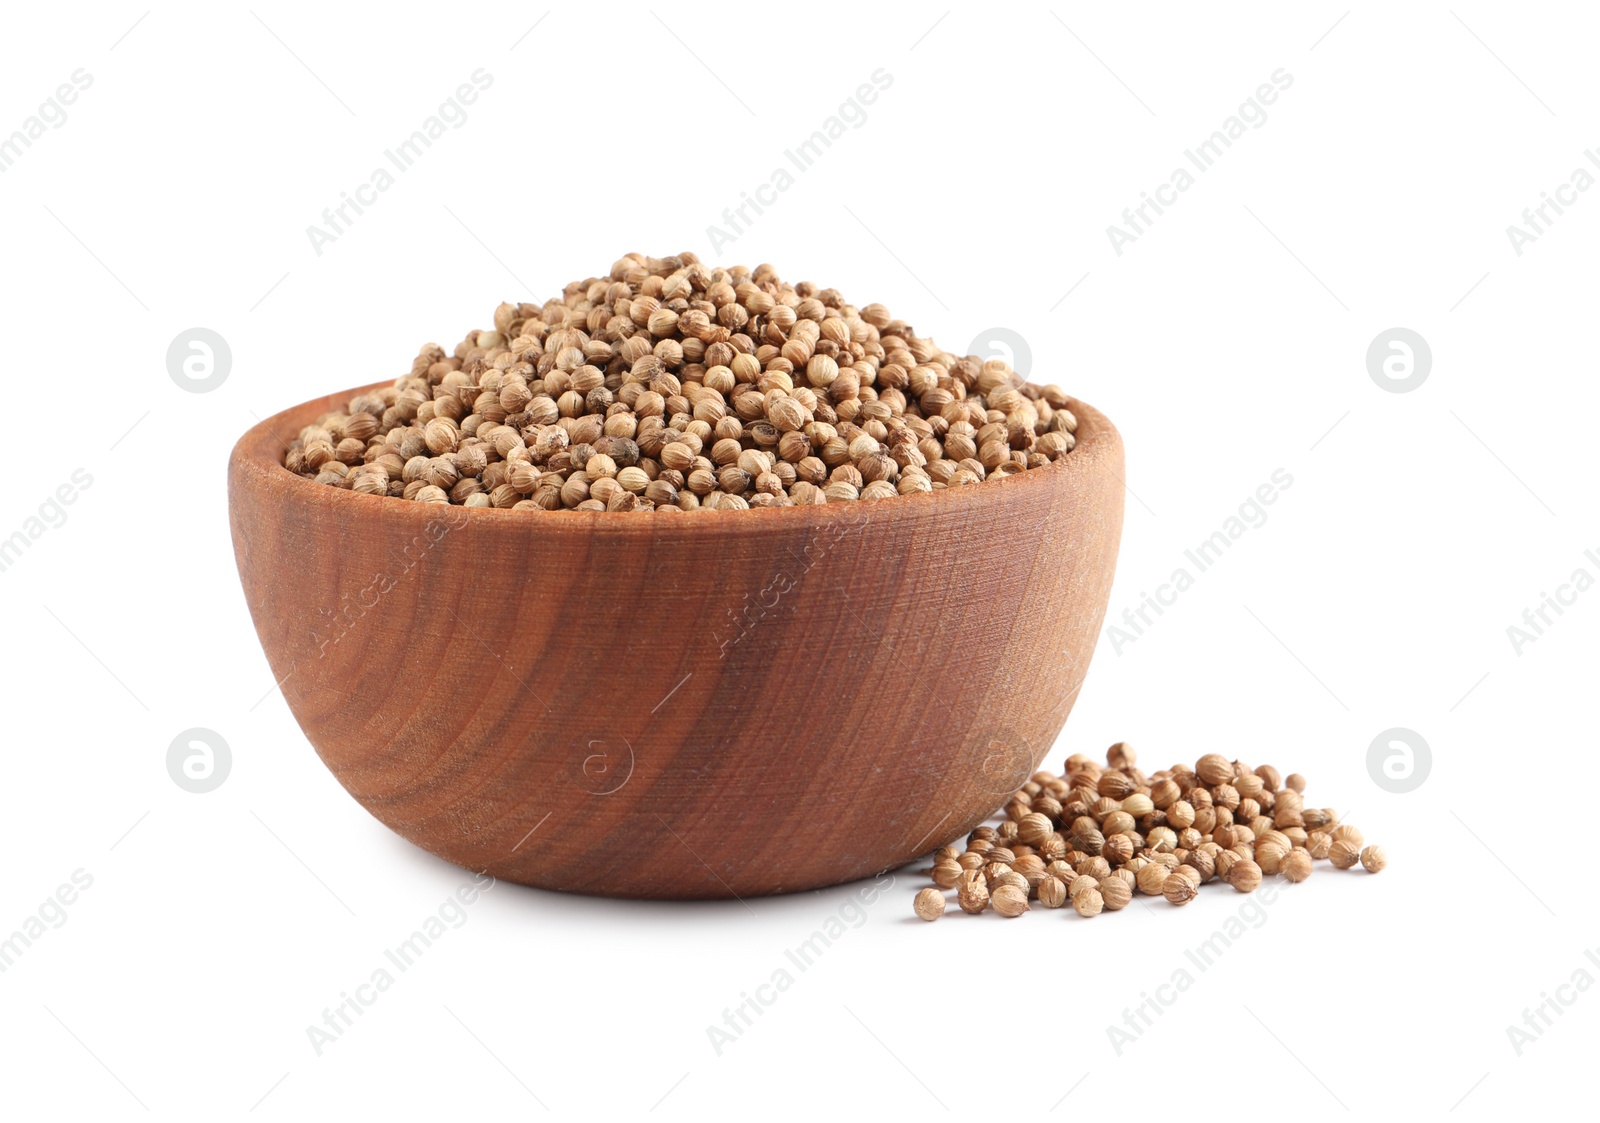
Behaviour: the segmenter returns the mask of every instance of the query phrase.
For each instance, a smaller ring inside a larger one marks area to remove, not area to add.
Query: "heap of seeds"
[[[614,263],[608,276],[569,284],[560,299],[540,304],[500,304],[492,328],[470,332],[449,354],[435,343],[424,346],[407,375],[304,428],[286,451],[289,470],[329,486],[428,503],[535,510],[684,511],[868,500],[971,484],[1046,466],[1072,451],[1077,423],[1061,390],[1028,384],[1004,362],[948,354],[876,303],[856,308],[833,289],[783,283],[769,265],[712,269],[690,253],[660,259],[631,254]]]
[[[1335,810],[1304,805],[1304,778],[1294,773],[1285,778],[1271,765],[1252,767],[1213,753],[1147,776],[1136,767],[1134,751],[1124,742],[1110,747],[1105,768],[1079,754],[1068,759],[1064,776],[1041,771],[1006,803],[1001,824],[972,830],[964,851],[950,844],[937,851],[931,873],[935,887],[917,893],[913,909],[922,920],[937,920],[946,910],[945,890],[955,892],[960,910],[976,915],[990,908],[1008,918],[1030,910],[1030,901],[1052,910],[1068,905],[1085,918],[1125,908],[1136,894],[1163,897],[1175,906],[1189,903],[1202,886],[1215,880],[1245,894],[1257,889],[1265,876],[1280,874],[1296,884],[1312,876],[1315,860],[1328,859],[1339,870],[1359,865],[1374,874],[1388,863],[1382,847],[1366,845],[1359,829],[1341,822]]]

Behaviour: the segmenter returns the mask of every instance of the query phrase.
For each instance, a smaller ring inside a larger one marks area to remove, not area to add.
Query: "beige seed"
[[[924,888],[917,893],[914,902],[914,910],[917,916],[926,921],[933,921],[939,919],[944,914],[946,906],[946,898],[940,890],[935,888]]]
[[[1350,869],[1359,861],[1361,849],[1357,843],[1344,839],[1333,842],[1329,852],[1329,859],[1335,868],[1343,870]]]
[[[1284,877],[1292,883],[1298,883],[1306,880],[1311,876],[1313,869],[1313,861],[1311,855],[1304,849],[1297,848],[1291,851],[1282,861],[1281,870]]]
[[[1004,885],[992,892],[991,899],[994,910],[1004,917],[1011,918],[1019,916],[1030,909],[1027,891],[1012,885]]]
[[[1088,888],[1073,897],[1072,902],[1074,908],[1078,915],[1088,918],[1099,915],[1104,907],[1104,902],[1101,892],[1096,888]]]
[[[1163,886],[1162,894],[1169,903],[1180,906],[1188,903],[1194,899],[1198,892],[1198,885],[1189,877],[1175,875],[1167,878]]]
[[[1247,893],[1255,891],[1260,885],[1263,879],[1263,871],[1254,860],[1238,860],[1231,867],[1228,877],[1229,884],[1238,892]]]

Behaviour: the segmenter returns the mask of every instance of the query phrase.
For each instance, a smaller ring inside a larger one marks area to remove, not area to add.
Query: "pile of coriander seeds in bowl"
[[[450,352],[428,343],[396,383],[359,396],[300,431],[286,451],[284,466],[302,477],[359,493],[428,503],[534,511],[682,511],[804,505],[883,499],[985,482],[1049,466],[1073,451],[1077,421],[1062,390],[1029,384],[1003,361],[948,354],[876,303],[857,308],[832,289],[782,282],[770,266],[710,268],[688,253],[659,259],[631,254],[615,262],[607,276],[568,284],[559,300],[498,306],[491,327],[471,332]]]
[[[1120,742],[1109,748],[1105,767],[1080,754],[1068,758],[1063,775],[1040,771],[1006,803],[999,826],[979,826],[970,833],[964,850],[950,844],[936,852],[931,876],[935,886],[921,889],[912,902],[916,915],[929,922],[943,916],[951,890],[962,912],[1016,918],[1037,904],[1049,910],[1069,907],[1084,918],[1123,909],[1138,895],[1160,897],[1174,905],[1186,905],[1210,882],[1247,894],[1277,874],[1295,884],[1311,878],[1316,861],[1327,859],[1337,870],[1383,871],[1388,861],[1382,846],[1366,845],[1361,832],[1330,808],[1310,808],[1304,801],[1305,779],[1295,773],[1284,778],[1273,765],[1250,766],[1215,753],[1147,775],[1138,769],[1132,747]]]

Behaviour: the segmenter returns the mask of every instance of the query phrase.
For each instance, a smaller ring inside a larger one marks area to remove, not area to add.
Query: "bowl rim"
[[[456,511],[484,525],[513,525],[554,533],[566,528],[586,533],[609,528],[669,528],[708,525],[723,531],[777,529],[774,519],[792,520],[795,525],[831,526],[852,520],[863,501],[784,507],[761,507],[725,513],[731,518],[657,518],[655,511],[548,511],[534,512],[398,501],[394,496],[369,495],[320,484],[290,471],[281,461],[293,434],[320,415],[342,409],[352,397],[394,385],[394,379],[384,380],[299,403],[259,421],[239,438],[229,455],[230,493],[243,474],[295,501],[341,507],[345,518],[357,513],[401,517],[408,511],[419,526]],[[1068,407],[1078,420],[1075,448],[1064,458],[1042,469],[1030,469],[998,480],[986,479],[977,484],[864,501],[877,517],[892,515],[953,515],[993,499],[1023,499],[1029,489],[1047,488],[1100,467],[1111,473],[1120,491],[1126,486],[1121,473],[1110,464],[1121,457],[1122,443],[1117,427],[1100,410],[1068,394]]]

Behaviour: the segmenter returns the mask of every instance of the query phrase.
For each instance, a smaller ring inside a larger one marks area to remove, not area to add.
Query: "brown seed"
[[[1227,882],[1237,891],[1243,893],[1252,892],[1259,887],[1263,879],[1263,871],[1254,860],[1237,860],[1230,869]]]
[[[1059,878],[1052,875],[1046,875],[1039,883],[1037,887],[1037,896],[1040,903],[1043,907],[1053,909],[1060,908],[1066,901],[1068,896],[1066,886]]]
[[[1187,877],[1181,876],[1171,876],[1166,879],[1162,890],[1162,894],[1168,902],[1174,905],[1185,905],[1194,899],[1198,892],[1198,887],[1194,881]]]
[[[914,902],[914,910],[917,916],[926,921],[933,921],[939,919],[944,913],[946,906],[946,899],[941,891],[935,888],[924,888],[917,893]]]
[[[1004,917],[1015,918],[1030,909],[1027,891],[1012,885],[1004,885],[992,892],[991,899],[994,910]]]
[[[1371,845],[1361,851],[1360,861],[1365,870],[1372,874],[1380,872],[1387,866],[1387,858],[1385,850],[1381,846]]]
[[[1329,859],[1336,868],[1343,870],[1352,868],[1359,861],[1361,849],[1357,843],[1343,839],[1332,842],[1329,853]]]
[[[1313,869],[1313,861],[1311,856],[1305,849],[1295,848],[1282,860],[1281,871],[1284,877],[1292,883],[1303,882],[1311,876]]]
[[[1036,812],[1025,815],[1018,823],[1018,840],[1028,845],[1037,846],[1054,832],[1054,826],[1048,815]]]
[[[1255,861],[1265,875],[1274,875],[1280,872],[1283,861],[1287,855],[1288,850],[1273,843],[1261,843],[1255,847]]]
[[[1346,824],[1342,824],[1332,828],[1331,835],[1334,841],[1348,841],[1359,849],[1364,843],[1362,832],[1354,826]]]
[[[1220,754],[1211,753],[1203,756],[1196,762],[1195,771],[1202,782],[1208,786],[1215,786],[1231,781],[1234,775],[1233,764]]]
[[[888,499],[1040,469],[1072,452],[1076,421],[1061,390],[1029,384],[1002,362],[949,355],[875,305],[851,306],[832,290],[783,283],[769,268],[712,268],[689,253],[662,258],[630,253],[600,276],[566,286],[561,297],[543,304],[502,302],[492,313],[493,328],[470,331],[452,352],[428,343],[390,389],[361,395],[304,430],[285,452],[286,468],[325,485],[416,500],[423,487],[387,487],[327,466],[360,466],[374,446],[392,449],[402,458],[451,456],[475,441],[496,455],[461,456],[453,465],[461,480],[428,479],[452,503],[533,511],[576,509],[687,511]],[[508,466],[521,460],[538,469],[539,487],[503,494]],[[1137,782],[1131,749],[1119,744],[1109,752],[1117,789]],[[596,484],[615,479],[622,493]]]
[[[1099,881],[1098,887],[1105,909],[1109,911],[1117,911],[1129,904],[1132,898],[1132,890],[1124,877],[1112,876]]]
[[[1164,866],[1156,863],[1152,863],[1139,870],[1136,876],[1139,891],[1147,895],[1155,896],[1161,894],[1169,877],[1169,870]]]
[[[958,906],[966,913],[976,915],[988,908],[990,901],[990,893],[982,877],[974,874],[963,879],[958,885]]]
[[[1104,907],[1104,900],[1098,888],[1088,888],[1072,897],[1072,904],[1078,915],[1087,918],[1099,915]]]
[[[1155,810],[1155,805],[1150,796],[1139,793],[1135,793],[1124,798],[1121,803],[1121,810],[1136,819],[1149,815]]]

